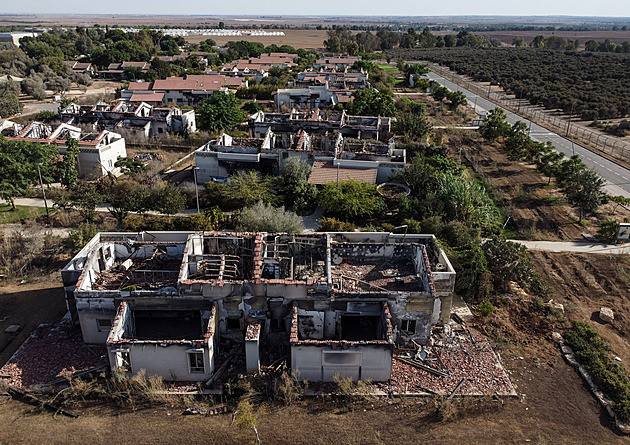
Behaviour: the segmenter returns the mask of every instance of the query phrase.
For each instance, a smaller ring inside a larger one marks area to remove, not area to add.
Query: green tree
[[[0,95],[0,118],[7,118],[21,112],[23,108],[23,104],[19,100],[18,95]]]
[[[252,205],[260,201],[270,203],[275,201],[275,197],[271,192],[272,181],[268,178],[263,176],[257,171],[241,171],[229,177],[229,185],[223,189],[224,197],[229,200],[235,200],[240,202],[245,205]]]
[[[298,158],[293,157],[288,159],[285,167],[282,173],[278,186],[279,191],[284,197],[285,206],[292,209],[297,212],[301,213],[316,207],[317,189],[315,185],[308,182],[309,177],[312,171],[312,167],[307,163]]]
[[[318,199],[320,205],[325,211],[342,220],[347,221],[357,221],[366,218],[370,218],[378,216],[384,213],[386,207],[382,197],[378,193],[375,186],[361,181],[349,179],[338,183],[331,182],[325,185],[323,189],[319,192]]]
[[[151,190],[150,197],[150,205],[152,209],[164,214],[171,215],[181,212],[185,207],[186,203],[186,199],[182,192],[173,184],[164,183],[159,185]]]
[[[24,194],[32,186],[38,183],[39,179],[38,170],[38,164],[45,181],[50,181],[51,165],[51,159],[58,154],[56,147],[33,142],[17,141],[10,141],[0,135],[0,198],[5,200],[15,209],[14,198]]]
[[[370,116],[387,116],[392,117],[395,113],[395,106],[393,98],[391,95],[381,92],[371,88],[364,88],[358,90],[353,93],[353,99],[349,105],[350,112],[355,115]]]
[[[45,86],[44,82],[38,77],[29,77],[22,82],[21,87],[23,92],[37,100],[41,100],[46,97]]]
[[[447,98],[450,92],[446,87],[441,86],[437,86],[431,93],[433,99],[440,103],[446,98]]]
[[[548,177],[548,183],[551,183],[551,178],[557,175],[560,168],[560,164],[564,157],[564,153],[556,152],[549,141],[544,147],[542,154],[539,158],[537,162],[537,168],[540,172]]]
[[[233,129],[245,119],[245,113],[240,108],[241,101],[231,93],[216,93],[209,98],[202,101],[198,104],[197,115],[197,122],[200,129],[212,132],[223,131],[229,131]]]
[[[68,188],[72,187],[76,184],[78,177],[77,162],[77,158],[79,154],[78,143],[76,139],[70,137],[66,144],[66,152],[63,156],[62,160],[58,162],[56,168],[59,179],[62,185]]]
[[[97,186],[94,184],[80,182],[73,187],[70,193],[69,202],[69,206],[78,210],[87,223],[92,223],[96,214],[96,207],[103,202],[103,197],[98,190]]]
[[[453,111],[457,109],[460,105],[464,106],[467,104],[467,100],[465,94],[460,91],[450,92],[447,96],[448,104],[448,108]]]
[[[122,173],[128,175],[133,176],[144,171],[148,170],[147,166],[141,162],[129,157],[122,157],[117,159],[114,165],[116,168],[120,168]]]
[[[505,292],[508,281],[518,281],[522,286],[527,286],[538,276],[525,246],[514,242],[508,241],[502,237],[493,237],[483,242],[482,246],[488,266],[494,278],[500,279],[503,284],[503,291]]]
[[[528,126],[523,121],[518,121],[512,125],[505,140],[504,150],[506,151],[508,158],[512,161],[519,161],[526,157],[528,152],[528,148],[533,142],[527,133]]]
[[[605,242],[612,243],[616,242],[619,231],[620,226],[619,222],[613,219],[607,219],[600,222],[600,227],[598,231],[598,238]]]
[[[302,220],[298,215],[293,212],[285,210],[284,206],[278,208],[260,201],[252,206],[244,208],[238,215],[238,222],[236,226],[236,230],[241,231],[247,231],[281,233],[298,233],[304,230]]]
[[[513,39],[512,44],[516,47],[525,47],[526,45],[526,44],[523,38],[519,36],[515,36]]]
[[[508,135],[510,131],[510,125],[506,120],[507,116],[504,110],[498,107],[489,112],[479,129],[481,136],[488,141],[492,142],[500,138]]]
[[[603,189],[605,181],[599,174],[592,170],[584,168],[568,178],[564,182],[563,192],[570,203],[580,209],[580,221],[582,220],[584,213],[590,213],[595,211],[598,207],[604,203],[606,195]]]
[[[432,131],[432,126],[422,114],[411,112],[405,112],[397,114],[393,128],[395,133],[402,136],[405,142],[418,141],[424,141]]]
[[[130,179],[121,179],[119,178],[110,188],[107,192],[106,197],[110,203],[109,212],[118,221],[119,227],[130,212],[134,212],[143,213],[150,207],[150,192],[148,188]]]

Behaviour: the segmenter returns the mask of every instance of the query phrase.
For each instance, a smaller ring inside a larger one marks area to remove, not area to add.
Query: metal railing
[[[491,87],[485,87],[434,63],[428,63],[432,71],[465,89],[494,102],[507,110],[524,117],[565,137],[576,140],[590,148],[594,149],[622,162],[630,162],[630,144],[617,138],[608,136],[598,131],[573,123],[569,120],[555,116],[547,111],[528,104],[524,104],[524,100],[509,96],[503,91],[492,91]]]

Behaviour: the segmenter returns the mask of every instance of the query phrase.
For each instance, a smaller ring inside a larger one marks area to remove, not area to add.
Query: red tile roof
[[[336,182],[338,177],[341,182],[349,179],[362,181],[368,183],[375,184],[377,176],[377,168],[365,169],[355,169],[342,167],[338,168],[334,167],[332,162],[318,161],[314,161],[313,170],[309,179],[308,182],[314,184],[324,184],[332,182]]]
[[[126,88],[130,91],[146,91],[150,89],[151,83],[152,82],[130,82],[129,86]]]
[[[154,93],[134,93],[129,100],[131,102],[163,102],[164,97],[165,93],[152,92]]]

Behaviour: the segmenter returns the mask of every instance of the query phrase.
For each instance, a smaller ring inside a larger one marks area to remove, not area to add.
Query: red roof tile
[[[164,97],[165,93],[152,92],[154,93],[134,93],[129,100],[131,102],[163,102]]]

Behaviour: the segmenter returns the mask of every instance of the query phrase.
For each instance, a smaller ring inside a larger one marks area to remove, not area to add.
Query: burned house
[[[122,100],[114,105],[110,105],[100,102],[94,105],[80,105],[72,103],[59,111],[62,122],[72,125],[88,126],[95,130],[107,130],[119,133],[126,137],[144,138],[159,137],[166,137],[170,134],[177,134],[188,135],[197,131],[196,127],[195,110],[183,110],[177,107],[163,108],[158,108],[144,102],[135,104]]]
[[[266,113],[261,111],[249,117],[248,122],[250,137],[263,137],[270,128],[275,133],[297,132],[303,130],[310,134],[315,134],[319,135],[337,133],[341,134],[345,137],[360,139],[374,139],[383,142],[387,142],[391,136],[391,118],[379,116],[351,116],[344,111],[339,114],[326,114],[316,108],[314,111],[304,112],[293,110],[288,113]]]
[[[110,173],[117,174],[121,172],[115,165],[117,158],[126,157],[126,147],[125,140],[120,134],[105,130],[95,133],[86,133],[79,127],[65,123],[55,126],[48,125],[35,121],[23,126],[6,120],[0,127],[3,136],[11,140],[20,140],[45,144],[55,145],[61,155],[65,155],[67,148],[67,141],[72,138],[76,140],[79,152],[77,159],[77,169],[80,178],[95,179]]]
[[[73,319],[80,324],[85,343],[107,345],[111,367],[133,374],[141,370],[175,381],[206,381],[213,372],[221,343],[244,344],[247,371],[256,373],[270,347],[290,349],[292,372],[299,378],[314,381],[331,381],[334,375],[385,382],[390,378],[394,345],[398,342],[413,341],[423,345],[429,341],[432,326],[447,322],[450,314],[455,274],[443,251],[435,245],[433,236],[383,233],[325,233],[295,234],[200,232],[144,232],[140,233],[99,233],[62,271],[67,302]]]
[[[379,184],[387,181],[394,173],[404,171],[405,167],[406,151],[396,147],[393,139],[385,143],[375,140],[365,140],[346,138],[339,134],[312,134],[306,131],[276,133],[269,128],[263,138],[234,138],[224,134],[217,140],[210,141],[195,151],[195,164],[197,168],[197,182],[203,184],[212,180],[223,181],[229,176],[241,170],[256,170],[266,174],[278,175],[282,172],[289,158],[298,158],[313,166],[312,183],[321,184],[335,180],[337,174],[342,181],[348,176],[353,179],[370,179],[366,182]]]

